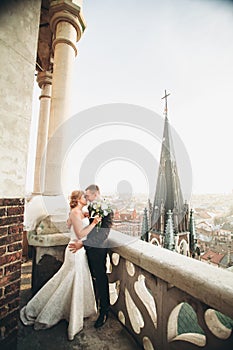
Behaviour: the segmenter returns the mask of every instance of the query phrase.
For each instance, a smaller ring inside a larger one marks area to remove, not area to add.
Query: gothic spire
[[[174,211],[172,210],[176,207],[177,217],[182,218],[178,221],[182,220],[183,207],[184,207],[183,197],[180,184],[177,167],[173,145],[171,134],[170,127],[167,115],[168,108],[167,105],[167,97],[171,94],[167,94],[165,89],[165,96],[161,99],[165,99],[165,108],[164,112],[165,116],[164,129],[163,135],[159,169],[158,173],[156,189],[151,219],[153,231],[160,231],[161,233],[160,223],[159,223],[161,215],[160,210],[162,202],[165,209],[165,224],[167,220],[167,214],[168,210]]]

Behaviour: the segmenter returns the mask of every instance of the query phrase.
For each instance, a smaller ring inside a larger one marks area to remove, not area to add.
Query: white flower
[[[97,201],[93,201],[90,205],[90,206],[91,217],[95,217],[93,216],[98,215],[103,218],[104,217],[108,215],[112,210],[110,204],[104,200],[99,200]],[[100,224],[101,226],[101,223]]]

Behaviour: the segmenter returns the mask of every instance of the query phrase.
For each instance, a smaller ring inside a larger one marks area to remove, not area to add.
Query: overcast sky
[[[75,63],[72,115],[94,106],[113,103],[125,103],[145,107],[163,116],[164,102],[161,98],[165,89],[171,94],[168,99],[169,119],[185,146],[191,162],[193,181],[191,193],[228,193],[233,191],[232,139],[233,95],[233,5],[232,1],[198,0],[101,0],[95,1],[83,0],[83,13],[88,26],[78,45],[78,56]],[[114,192],[120,181],[125,180],[132,184],[134,192],[147,192],[146,177],[141,168],[129,161],[113,159],[99,166],[95,179],[105,192]],[[109,139],[109,135],[116,139],[129,137],[143,144],[143,136],[148,152],[153,152],[153,139],[150,144],[142,130],[139,136],[135,134],[135,129],[127,130],[122,127],[113,134],[108,128],[108,137],[105,129],[95,131],[83,137],[73,149],[85,149],[87,154],[95,147]],[[81,165],[77,156],[75,176],[66,189],[69,190],[78,183],[77,172]],[[69,168],[69,154],[64,166]]]

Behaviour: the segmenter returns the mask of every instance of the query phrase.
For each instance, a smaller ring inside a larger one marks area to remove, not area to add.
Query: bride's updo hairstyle
[[[84,193],[84,191],[83,191],[76,190],[72,192],[70,198],[70,207],[71,209],[75,208],[78,204],[78,202],[81,198]]]

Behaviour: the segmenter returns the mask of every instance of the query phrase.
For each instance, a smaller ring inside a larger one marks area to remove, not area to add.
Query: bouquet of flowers
[[[98,200],[91,202],[88,208],[90,212],[90,217],[93,218],[97,215],[102,218],[103,218],[113,211],[109,203],[104,199],[105,200]],[[98,228],[101,227],[101,220],[97,225],[97,230],[98,232]]]

